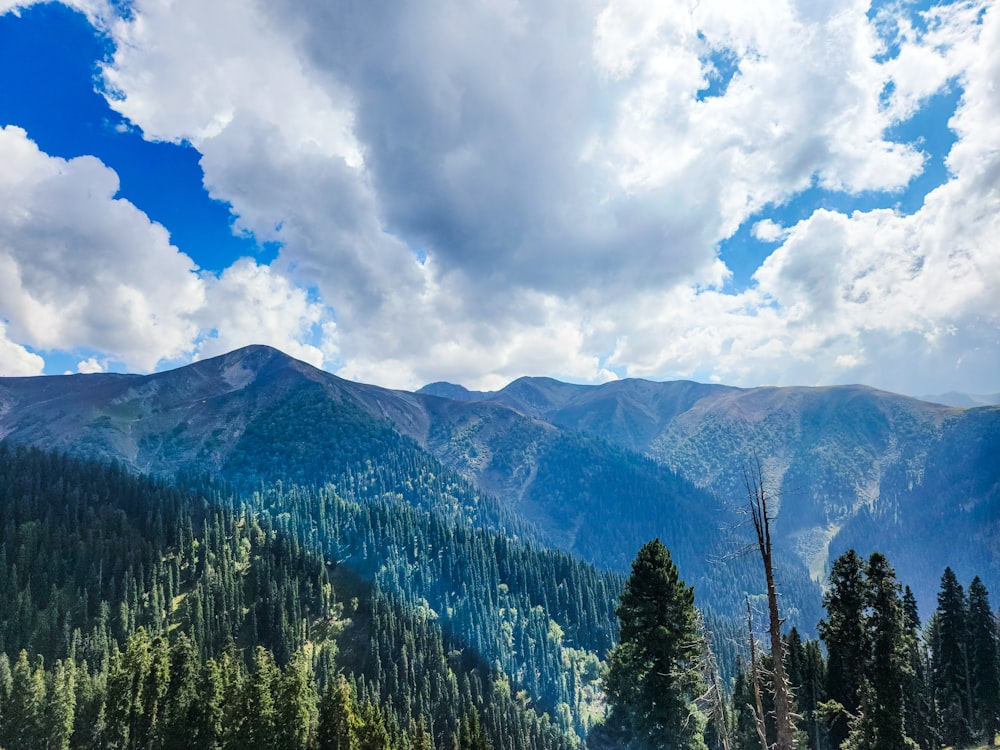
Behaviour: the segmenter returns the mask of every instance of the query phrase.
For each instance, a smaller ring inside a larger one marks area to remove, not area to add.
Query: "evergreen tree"
[[[247,681],[243,706],[244,725],[241,739],[246,750],[252,750],[276,747],[276,714],[274,696],[275,690],[280,674],[275,664],[272,654],[259,645],[254,652],[253,670]]]
[[[743,661],[739,659],[737,664],[736,675],[733,683],[731,699],[732,703],[733,729],[733,736],[737,748],[752,748],[757,739],[756,731],[751,710],[754,702],[754,698]]]
[[[916,744],[905,735],[903,690],[909,679],[909,667],[901,593],[892,568],[881,553],[873,553],[867,565],[868,614],[865,619],[871,651],[864,665],[866,677],[862,690],[862,705],[844,747],[853,750],[908,750]]]
[[[412,750],[434,750],[433,739],[427,728],[427,724],[422,714],[415,722],[411,722],[411,726],[410,731]]]
[[[391,750],[391,739],[389,730],[386,724],[386,719],[378,705],[367,700],[359,711],[359,721],[356,729],[358,740],[358,750]]]
[[[825,688],[826,680],[826,665],[819,641],[811,639],[805,641],[802,671],[802,680],[797,693],[797,699],[803,718],[803,730],[807,736],[808,746],[813,750],[824,750],[827,746],[826,727],[819,714],[820,704],[826,700]]]
[[[911,737],[923,750],[930,750],[935,744],[934,704],[930,692],[928,681],[928,658],[921,632],[921,625],[916,600],[909,586],[905,586],[902,603],[905,635],[906,639],[908,668],[908,680],[904,688],[904,725],[907,736]]]
[[[209,658],[201,667],[198,682],[198,696],[189,709],[191,720],[190,729],[190,745],[194,747],[215,748],[219,746],[224,729],[225,705],[225,690],[222,671],[217,661]]]
[[[980,578],[976,577],[968,588],[968,644],[974,727],[979,738],[994,745],[996,735],[1000,728],[1000,659],[998,655],[998,641],[997,624],[989,604],[989,595]]]
[[[941,741],[949,745],[961,747],[970,744],[972,739],[971,722],[970,687],[971,683],[967,647],[967,604],[964,592],[951,568],[945,568],[938,596],[938,605],[935,615],[934,637],[931,643],[935,695],[940,717]]]
[[[185,633],[180,633],[170,648],[170,679],[164,699],[163,718],[157,732],[162,748],[179,750],[191,745],[192,737],[192,730],[200,730],[196,707],[199,698],[198,694],[199,662],[196,646]]]
[[[864,562],[852,548],[834,561],[829,577],[829,586],[822,600],[828,617],[819,623],[819,633],[827,648],[826,696],[828,700],[835,701],[842,709],[834,718],[829,727],[830,742],[833,747],[840,747],[848,733],[848,716],[856,716],[860,710],[862,685],[870,651],[869,634],[865,626],[865,612],[868,601],[868,591],[864,571]]]
[[[276,719],[277,739],[279,747],[290,747],[303,748],[311,745],[316,733],[318,716],[317,698],[310,664],[304,652],[299,649],[286,666],[280,680],[276,710]]]
[[[617,610],[621,625],[620,642],[610,654],[605,686],[611,710],[609,723],[620,727],[632,748],[637,750],[703,748],[702,730],[703,722],[692,701],[703,692],[699,668],[702,645],[698,637],[693,589],[682,581],[666,547],[656,538],[644,546],[638,553]]]
[[[68,750],[75,720],[76,698],[76,668],[72,660],[59,660],[50,678],[50,684],[43,714],[45,720],[41,722],[44,733],[45,746],[47,750]]]
[[[354,699],[350,686],[343,675],[338,675],[337,681],[326,688],[320,707],[318,733],[319,746],[321,750],[358,750],[357,726],[359,722]]]
[[[493,750],[492,746],[484,733],[480,723],[478,712],[472,708],[460,721],[459,742],[459,750]]]
[[[30,665],[26,650],[21,650],[12,670],[10,694],[4,707],[2,740],[3,747],[30,750],[43,748],[42,725],[43,718],[41,711],[44,700],[44,685],[39,683],[36,672]]]

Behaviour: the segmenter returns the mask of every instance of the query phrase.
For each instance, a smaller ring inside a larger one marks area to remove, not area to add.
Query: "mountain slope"
[[[49,737],[58,708],[76,747],[314,747],[304,736],[265,742],[250,739],[256,733],[280,731],[293,722],[322,723],[329,704],[316,705],[319,693],[329,693],[343,674],[356,686],[358,703],[368,703],[387,733],[386,746],[408,748],[416,722],[423,722],[441,745],[459,732],[473,711],[496,747],[570,749],[579,745],[569,734],[520,700],[510,682],[483,653],[423,611],[405,605],[395,592],[380,589],[379,580],[362,580],[346,565],[325,559],[290,518],[210,492],[189,492],[113,467],[0,443],[0,667],[7,676],[0,713],[0,739],[6,747],[48,747],[56,743],[28,738],[32,733]],[[64,683],[74,699],[58,705],[31,687],[43,679],[43,666],[54,666],[47,683],[70,668],[76,675]],[[571,561],[547,559],[543,564],[549,579],[576,594]],[[539,586],[527,554],[520,587],[511,578],[510,601],[522,608],[521,593]],[[32,654],[31,680],[10,680],[9,668],[23,648]],[[608,638],[609,593],[601,592],[603,623],[587,622],[590,633]],[[347,503],[330,501],[331,523],[323,532],[348,535],[346,526],[333,525],[334,508],[350,514]],[[374,541],[402,522],[396,521],[376,527],[353,526]],[[296,691],[284,690],[288,675],[297,668],[303,672]],[[303,713],[270,716],[266,709],[280,704]],[[572,619],[560,618],[569,632],[578,633]],[[264,701],[254,700],[254,691],[269,693]],[[381,568],[386,558],[367,561]],[[198,706],[212,706],[207,717]]]
[[[731,551],[747,538],[733,510],[744,498],[742,468],[754,455],[760,458],[780,506],[774,529],[787,583],[796,593],[790,600],[813,611],[819,594],[807,585],[808,574],[820,580],[831,554],[849,540],[876,539],[879,528],[929,550],[925,566],[965,565],[946,546],[935,545],[917,521],[923,508],[937,508],[942,530],[962,520],[950,510],[971,504],[993,509],[988,458],[974,465],[944,457],[961,455],[965,444],[997,428],[1000,412],[996,407],[966,410],[928,403],[863,387],[743,389],[686,382],[617,381],[599,386],[572,385],[545,378],[522,378],[491,394],[438,383],[414,394],[344,381],[266,347],[249,348],[153,376],[98,375],[0,379],[0,437],[18,442],[73,450],[76,454],[120,460],[138,470],[170,476],[178,471],[219,475],[247,489],[276,480],[310,483],[332,482],[345,497],[399,496],[417,507],[431,502],[492,528],[515,528],[604,566],[625,570],[636,548],[658,535],[672,548],[703,602],[720,601],[720,591],[731,587],[733,597],[753,578],[751,561],[731,563]],[[989,576],[997,557],[989,544],[979,546],[978,570]],[[920,585],[903,562],[899,576]]]
[[[407,434],[421,434],[425,429],[420,408],[413,408],[409,394],[351,383],[302,363],[266,346],[254,346],[173,370],[145,376],[105,374],[56,376],[40,378],[0,378],[0,437],[55,448],[72,447],[74,452],[102,458],[115,458],[140,471],[165,474],[181,469],[220,470],[250,422],[301,389],[313,389],[331,403],[390,420]]]
[[[794,552],[818,580],[835,552],[852,543],[871,550],[892,539],[901,577],[911,581],[923,607],[933,604],[933,586],[946,564],[969,576],[987,571],[994,586],[1000,584],[994,538],[984,526],[974,536],[982,543],[960,551],[939,539],[969,526],[960,508],[972,506],[983,519],[1000,516],[994,500],[1000,449],[990,443],[979,461],[965,460],[1000,427],[1000,408],[961,409],[922,401],[861,386],[744,389],[687,382],[617,381],[598,386],[568,385],[544,378],[523,378],[494,393],[466,393],[463,398],[482,410],[490,404],[503,405],[552,427],[579,432],[647,456],[723,501],[739,504],[745,494],[743,467],[756,456],[761,459],[767,480],[780,504],[775,526],[779,547]],[[936,529],[920,520],[934,513]],[[432,390],[445,393],[446,387],[436,383]],[[448,444],[447,435],[438,435],[438,443]]]

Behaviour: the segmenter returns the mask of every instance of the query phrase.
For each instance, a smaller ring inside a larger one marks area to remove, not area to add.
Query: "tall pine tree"
[[[868,606],[865,621],[871,650],[864,666],[866,676],[862,690],[862,706],[856,721],[852,725],[848,740],[844,746],[853,750],[908,750],[916,744],[906,736],[904,726],[904,702],[903,691],[909,680],[909,665],[904,616],[900,588],[892,568],[882,553],[873,553],[867,567]]]
[[[951,568],[946,568],[941,582],[931,644],[935,695],[940,717],[941,742],[958,747],[969,745],[972,739],[970,693],[971,682],[967,648],[967,604],[964,592]]]
[[[867,584],[864,573],[864,562],[852,548],[834,561],[829,578],[829,587],[823,598],[828,617],[819,624],[819,633],[826,645],[828,655],[826,681],[827,698],[840,704],[848,715],[856,715],[860,709],[864,672],[870,647],[869,636],[863,621],[868,599]],[[848,735],[848,717],[841,713],[828,728],[832,747],[839,747]]]
[[[611,652],[605,686],[611,710],[608,723],[620,729],[630,748],[637,750],[682,750],[705,747],[702,736],[703,720],[694,707],[694,701],[703,691],[699,668],[702,645],[698,636],[693,588],[685,586],[665,546],[656,538],[644,546],[638,553],[617,610],[621,625],[619,645]]]
[[[974,728],[979,738],[993,745],[1000,726],[1000,659],[998,655],[998,641],[997,624],[990,607],[988,590],[977,576],[968,587],[968,644]]]

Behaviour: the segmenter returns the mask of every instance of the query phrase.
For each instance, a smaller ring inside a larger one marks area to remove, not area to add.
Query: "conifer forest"
[[[1000,729],[1000,640],[988,583],[994,574],[988,556],[981,576],[951,565],[936,571],[931,602],[897,572],[888,552],[837,548],[817,585],[782,547],[781,523],[763,483],[746,485],[755,533],[728,531],[709,495],[638,455],[575,433],[534,446],[536,483],[514,504],[487,490],[359,407],[320,398],[314,390],[299,390],[261,410],[222,456],[223,425],[196,443],[188,426],[143,441],[153,455],[199,455],[157,472],[115,457],[91,434],[84,451],[46,439],[0,439],[0,747],[9,750],[123,749],[430,750],[930,750],[994,745]],[[622,566],[607,563],[646,523],[650,531]],[[675,519],[669,497],[689,492],[699,501],[688,517]],[[521,471],[510,450],[494,446],[493,473]],[[661,492],[669,496],[658,512],[630,515],[624,494],[644,509]],[[617,505],[601,526],[593,524],[602,498]]]

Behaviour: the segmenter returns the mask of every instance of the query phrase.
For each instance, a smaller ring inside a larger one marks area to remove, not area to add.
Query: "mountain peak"
[[[416,392],[420,394],[446,398],[458,401],[472,401],[481,400],[490,394],[472,391],[461,385],[443,381],[438,381],[425,385]]]
[[[276,360],[283,361],[294,361],[293,357],[271,346],[263,344],[252,344],[201,361],[206,362],[217,361],[221,364],[229,364],[238,362],[255,367],[267,364]]]
[[[310,366],[271,346],[260,344],[253,344],[216,356],[197,361],[178,371],[188,370],[202,377],[214,378],[219,377],[234,388],[241,388],[263,377],[294,370],[304,374],[315,369]]]

